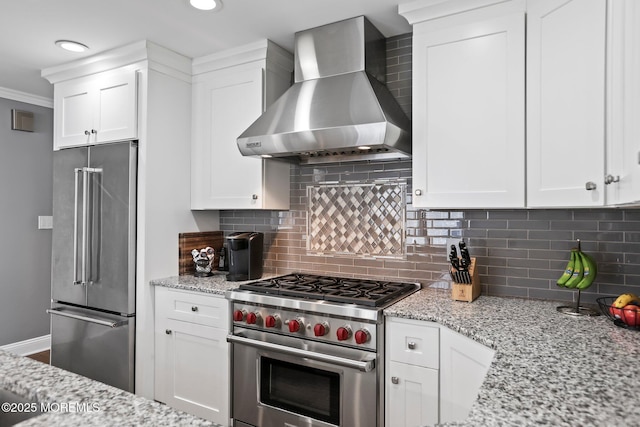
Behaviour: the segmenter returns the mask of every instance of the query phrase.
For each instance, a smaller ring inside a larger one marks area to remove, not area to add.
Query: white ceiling
[[[190,7],[186,0],[3,0],[0,4],[0,87],[50,98],[53,94],[52,86],[39,75],[41,70],[144,39],[148,40],[192,58],[205,55],[267,38],[292,52],[294,32],[364,14],[386,37],[411,32],[411,27],[397,12],[398,0],[224,0],[223,8],[218,12],[199,11]],[[70,39],[86,44],[91,50],[81,54],[66,52],[53,44],[57,39]]]

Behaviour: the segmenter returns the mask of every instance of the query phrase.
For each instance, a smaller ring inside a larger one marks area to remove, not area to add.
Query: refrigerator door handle
[[[78,216],[79,204],[79,177],[82,176],[83,193],[84,195],[85,181],[85,176],[83,173],[83,168],[74,168],[74,180],[75,184],[74,191],[74,220],[73,243],[73,285],[79,285],[83,284],[83,278],[78,276],[78,246],[84,247],[84,245],[79,243],[79,220]],[[83,204],[82,211],[85,212],[85,200],[83,200]],[[82,237],[84,243],[84,234]],[[84,264],[84,260],[82,260],[82,265]],[[84,217],[83,222],[84,224]],[[84,248],[83,252],[84,255]]]
[[[111,328],[115,328],[123,326],[129,322],[127,320],[119,321],[111,321],[98,318],[74,314],[65,311],[61,308],[46,309],[46,313],[53,315],[57,315],[70,318],[77,320],[93,323]]]
[[[73,264],[74,276],[73,285],[87,285],[92,283],[91,278],[91,257],[92,229],[94,218],[93,200],[94,192],[93,186],[94,180],[94,174],[103,172],[101,168],[94,168],[84,167],[75,169],[74,232],[74,249]],[[79,176],[82,176],[82,203],[81,208],[79,205]],[[81,224],[79,224],[78,214],[81,210]],[[80,277],[78,277],[78,260],[80,263]],[[78,253],[78,246],[80,246],[81,255],[79,260]],[[81,228],[81,235],[79,239],[79,231]]]
[[[81,280],[83,285],[88,285],[88,267],[87,263],[88,259],[89,241],[89,223],[90,219],[89,214],[89,198],[91,189],[89,185],[89,172],[87,167],[82,168],[83,193],[82,216],[82,243],[81,274]]]
[[[100,185],[100,181],[96,183],[96,174],[102,174],[103,168],[97,168],[87,167],[82,169],[85,177],[85,186],[87,187],[85,201],[83,208],[84,221],[83,226],[83,233],[84,237],[83,242],[85,249],[83,249],[83,263],[82,280],[85,285],[90,285],[97,281],[99,277],[95,277],[99,272],[99,268],[98,264],[99,258],[97,253],[94,249],[99,250],[100,244],[99,239],[96,243],[93,240],[95,236],[98,240],[100,237],[100,231],[96,232],[94,236],[94,227],[100,222],[96,215],[100,215],[101,207],[95,205],[99,202],[100,192],[96,190],[96,184]],[[96,261],[94,266],[93,257],[98,257]],[[98,200],[94,200],[97,196]]]

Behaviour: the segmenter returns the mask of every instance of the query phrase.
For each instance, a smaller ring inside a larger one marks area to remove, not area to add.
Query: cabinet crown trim
[[[16,90],[4,87],[0,87],[0,98],[3,98],[11,100],[17,101],[49,108],[53,108],[53,99]]]
[[[118,68],[148,60],[148,68],[161,70],[166,73],[190,77],[191,60],[187,57],[156,44],[147,40],[143,40],[131,44],[116,48],[85,58],[54,67],[46,68],[41,71],[41,76],[53,84],[72,79]]]
[[[278,68],[290,72],[293,68],[293,55],[283,48],[267,39],[256,42],[193,59],[192,62],[192,74],[195,75],[239,65],[246,63],[268,59],[267,68],[272,67]]]
[[[514,0],[415,0],[415,1],[398,5],[398,13],[406,19],[411,24],[427,21],[488,6],[504,3],[512,2]]]

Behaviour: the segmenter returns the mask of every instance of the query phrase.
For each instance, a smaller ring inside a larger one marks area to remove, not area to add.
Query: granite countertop
[[[43,404],[52,410],[22,422],[20,426],[127,426],[157,426],[161,425],[184,426],[220,426],[216,424],[172,408],[168,406],[130,393],[44,363],[0,350],[0,364],[2,371],[0,378],[0,387],[25,398],[35,400],[40,408]]]
[[[150,285],[160,286],[184,290],[195,291],[206,293],[215,294],[224,296],[227,291],[238,288],[241,284],[253,282],[257,280],[241,281],[227,281],[226,276],[226,272],[216,272],[212,276],[206,277],[196,277],[192,275],[173,276],[171,277],[156,279],[150,281]],[[260,280],[268,279],[276,275],[263,275]]]
[[[606,316],[588,317],[574,317],[559,313],[556,309],[560,302],[498,297],[481,296],[472,303],[452,301],[450,289],[436,288],[440,283],[435,283],[433,288],[427,287],[384,310],[386,316],[436,322],[496,350],[495,357],[466,422],[451,424],[470,426],[527,426],[532,425],[575,426],[607,426],[640,425],[640,406],[637,402],[640,391],[640,332],[617,327]],[[207,278],[183,276],[154,280],[150,283],[155,285],[222,295],[245,282],[227,282],[223,273]]]
[[[482,426],[518,426],[541,425],[564,426],[623,426],[640,425],[640,332],[617,327],[606,316],[590,317],[573,317],[557,312],[556,307],[564,304],[558,302],[482,296],[472,303],[452,301],[449,290],[425,288],[384,310],[385,315],[389,316],[436,322],[496,350],[495,357],[466,422],[455,425]]]

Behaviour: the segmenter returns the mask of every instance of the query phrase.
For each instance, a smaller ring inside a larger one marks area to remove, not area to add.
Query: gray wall
[[[413,208],[411,204],[411,160],[373,163],[349,163],[321,166],[291,166],[291,210],[286,212],[225,211],[220,214],[221,231],[253,230],[265,232],[265,266],[267,271],[280,274],[298,270],[314,272],[428,282],[447,277],[446,238],[466,239],[472,256],[478,257],[483,294],[566,301],[574,301],[578,293],[554,285],[568,260],[570,247],[575,246],[575,239],[581,239],[584,251],[592,255],[598,263],[600,271],[594,285],[582,293],[583,301],[592,302],[601,295],[617,295],[624,292],[640,293],[640,210],[628,209],[489,210],[432,211]],[[348,181],[356,178],[363,180],[386,178],[406,179],[408,183],[407,218],[406,228],[407,256],[405,260],[353,258],[312,255],[306,253],[306,186],[321,181]],[[405,112],[411,117],[411,34],[387,39],[387,84]]]
[[[51,230],[38,230],[38,216],[48,216],[52,214],[52,165],[53,109],[0,98],[0,345],[5,345],[49,334],[49,318],[45,311],[50,304],[51,238]],[[11,112],[13,108],[34,112],[35,132],[11,131]]]

